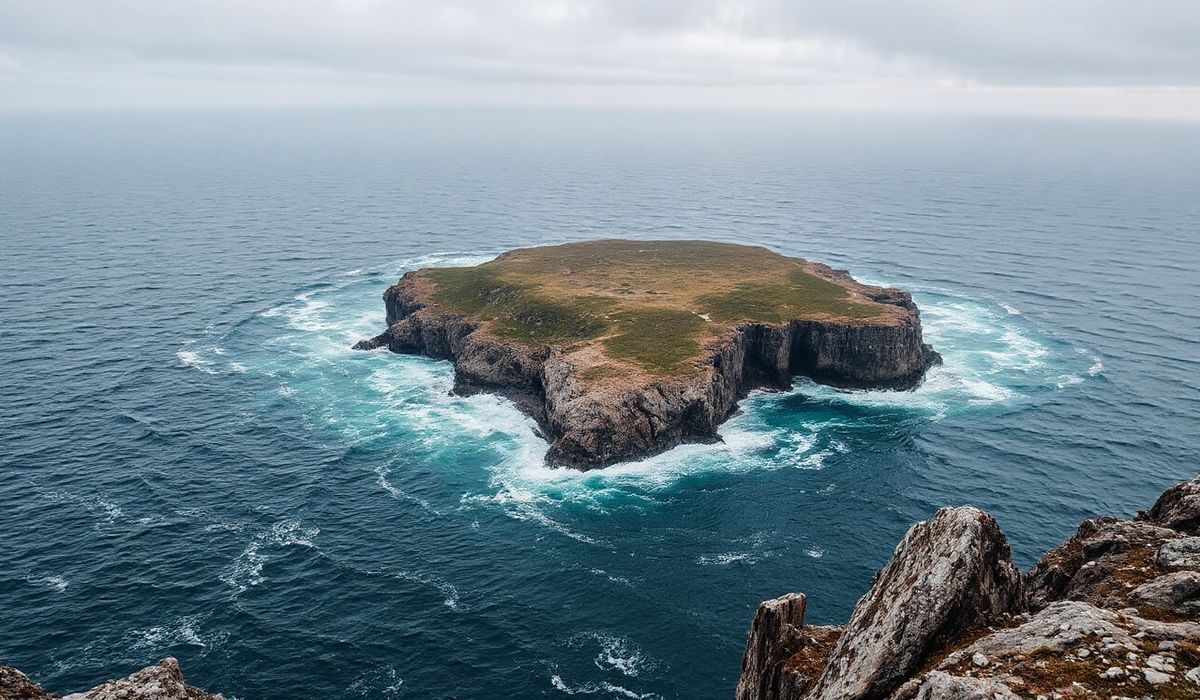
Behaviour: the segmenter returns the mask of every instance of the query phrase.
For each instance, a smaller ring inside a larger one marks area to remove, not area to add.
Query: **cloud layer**
[[[1200,4],[1189,0],[1160,0],[1150,3],[1085,0],[966,2],[927,0],[894,3],[762,0],[443,0],[317,0],[112,0],[0,1],[0,106],[11,109],[450,103],[489,104],[609,104],[1057,113],[1200,118]]]

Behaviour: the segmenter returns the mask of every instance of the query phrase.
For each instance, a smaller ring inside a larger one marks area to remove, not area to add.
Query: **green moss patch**
[[[475,268],[429,268],[420,273],[433,282],[433,300],[446,309],[488,324],[489,330],[499,337],[534,345],[554,344],[575,347],[598,342],[607,358],[635,363],[648,371],[666,374],[690,371],[708,339],[728,332],[733,324],[744,321],[778,323],[805,317],[860,319],[885,315],[889,308],[863,297],[862,286],[848,280],[827,278],[819,267],[757,247],[699,241],[630,241],[608,240],[515,250]]]
[[[697,299],[698,306],[716,322],[752,321],[778,323],[815,314],[854,318],[871,318],[880,315],[882,311],[878,304],[868,304],[854,301],[842,286],[797,269],[788,276],[787,281],[779,284],[761,283],[743,283],[728,291],[701,295]]]
[[[601,315],[610,304],[602,298],[551,299],[539,294],[535,286],[516,284],[501,279],[495,270],[481,266],[477,268],[445,268],[428,270],[436,285],[435,297],[439,303],[454,311],[484,321],[490,321],[494,332],[501,337],[533,344],[583,341],[597,338],[606,332],[608,324]]]
[[[649,370],[660,373],[676,373],[686,368],[686,363],[700,354],[701,350],[699,340],[704,328],[705,320],[690,312],[658,307],[647,307],[618,313],[612,316],[614,327],[611,335],[603,340],[603,347],[609,356],[633,361]]]

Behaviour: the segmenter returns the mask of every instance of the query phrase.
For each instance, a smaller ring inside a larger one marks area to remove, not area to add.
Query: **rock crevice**
[[[1131,521],[1108,517],[1085,521],[1071,539],[1047,554],[1024,576],[1013,566],[1005,537],[991,516],[971,507],[943,509],[931,520],[914,525],[861,599],[846,626],[813,628],[802,623],[806,597],[794,594],[762,603],[751,628],[736,694],[739,700],[813,699],[970,700],[1021,698],[1200,697],[1200,477],[1168,489],[1152,508]]]

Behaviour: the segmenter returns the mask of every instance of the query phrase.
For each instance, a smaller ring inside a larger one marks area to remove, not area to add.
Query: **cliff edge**
[[[0,665],[0,699],[7,700],[223,700],[223,696],[210,694],[199,689],[185,684],[178,661],[168,656],[157,664],[142,669],[123,679],[108,681],[90,690],[63,696],[47,691],[33,682],[19,670]]]
[[[1041,558],[1025,575],[1014,568],[1005,536],[991,516],[972,507],[946,508],[911,528],[844,626],[805,626],[805,595],[793,593],[761,604],[751,626],[736,692],[737,700],[1012,700],[1023,698],[1200,698],[1200,479],[1169,488],[1149,510],[1128,521],[1109,516],[1083,522],[1073,537]]]
[[[736,402],[755,388],[787,389],[798,374],[838,387],[906,389],[916,386],[940,356],[923,341],[918,309],[905,291],[859,284],[843,271],[756,247],[698,241],[639,241],[603,240],[509,251],[490,262],[472,268],[432,268],[408,272],[384,294],[388,327],[382,334],[354,345],[359,349],[386,347],[398,353],[417,353],[454,362],[457,392],[494,392],[508,397],[536,421],[550,444],[547,463],[586,469],[649,456],[686,442],[716,441],[718,427],[736,408]]]

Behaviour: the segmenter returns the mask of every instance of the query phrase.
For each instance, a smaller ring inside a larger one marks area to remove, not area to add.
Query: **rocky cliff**
[[[509,397],[538,423],[550,444],[548,463],[586,469],[656,454],[684,442],[716,441],[718,426],[735,411],[737,401],[755,388],[787,389],[798,374],[842,388],[913,388],[940,356],[923,342],[918,310],[906,292],[862,285],[829,267],[741,246],[703,247],[704,259],[685,246],[676,256],[672,246],[661,242],[653,265],[640,258],[614,269],[631,242],[613,241],[508,252],[468,279],[427,269],[408,273],[384,294],[388,326],[384,333],[355,345],[360,349],[388,348],[398,353],[417,353],[454,362],[458,393],[495,392]],[[762,259],[761,268],[792,281],[778,287],[758,280],[759,268],[740,273],[725,267],[705,268],[728,248],[751,252]],[[604,256],[576,257],[596,243],[605,245]],[[666,281],[687,263],[689,274],[674,285]],[[567,291],[545,292],[555,284],[570,288],[570,306],[561,305]],[[531,255],[541,256],[535,273],[522,266]],[[544,272],[562,265],[561,275]]]
[[[108,681],[90,690],[61,696],[47,691],[16,669],[0,665],[0,700],[223,700],[223,696],[210,694],[185,684],[177,659],[168,657],[156,665],[144,668],[123,679]]]
[[[1200,698],[1200,477],[1167,490],[1150,509],[1131,521],[1108,517],[1085,521],[1074,536],[1023,575],[1013,566],[1006,538],[990,515],[969,507],[942,509],[933,519],[913,525],[844,627],[804,625],[805,596],[793,593],[761,604],[750,630],[736,693],[737,700],[970,700],[1036,698]]]

